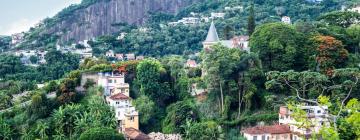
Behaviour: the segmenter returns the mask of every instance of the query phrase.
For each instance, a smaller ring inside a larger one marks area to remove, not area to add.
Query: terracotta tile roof
[[[288,125],[273,125],[269,126],[254,126],[256,127],[247,128],[241,131],[244,133],[251,134],[280,134],[291,133],[290,129]]]
[[[115,100],[124,100],[129,99],[129,97],[121,93],[120,93],[110,96],[110,99]]]
[[[197,64],[195,60],[187,60],[187,65],[190,66],[196,66]]]
[[[132,140],[150,140],[151,138],[147,135],[140,131],[136,129],[131,127],[132,128],[125,128],[125,135]]]

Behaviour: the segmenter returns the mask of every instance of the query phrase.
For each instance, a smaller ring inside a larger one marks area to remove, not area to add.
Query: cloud
[[[11,23],[9,26],[2,29],[0,29],[0,34],[9,35],[16,33],[21,33],[19,32],[27,31],[33,26],[41,20],[34,20],[24,19],[20,19],[19,21]]]

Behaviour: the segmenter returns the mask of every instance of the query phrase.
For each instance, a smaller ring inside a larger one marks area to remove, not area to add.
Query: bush
[[[81,134],[79,140],[125,140],[124,136],[122,134],[118,134],[114,129],[103,127],[99,127],[97,128],[93,128],[88,130]]]

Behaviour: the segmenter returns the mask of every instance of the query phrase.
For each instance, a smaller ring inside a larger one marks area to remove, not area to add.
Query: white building
[[[243,11],[243,6],[236,6],[232,7],[225,7],[226,12],[227,11],[231,11],[238,10]]]
[[[282,22],[287,24],[291,24],[291,20],[290,17],[287,16],[283,16],[281,20]]]
[[[299,127],[302,123],[296,121],[291,115],[293,112],[286,107],[282,106],[284,107],[280,107],[279,114],[279,124],[268,126],[257,126],[249,128],[244,129],[241,131],[244,137],[248,139],[255,140],[264,140],[262,139],[271,140],[301,140],[306,139],[311,137],[313,133],[319,133],[320,129],[324,127],[329,127],[330,125],[328,118],[328,106],[300,106],[300,109],[305,110],[307,119],[311,123],[307,128],[303,128]]]
[[[127,34],[126,32],[121,32],[119,36],[118,35],[117,40],[121,40],[124,39]]]
[[[185,17],[183,18],[177,22],[182,23],[186,25],[190,25],[199,24],[200,23],[200,19],[196,17]]]
[[[129,96],[129,84],[127,83],[125,83],[125,76],[124,74],[119,72],[120,71],[113,71],[115,72],[107,73],[98,73],[99,76],[98,81],[98,85],[103,87],[104,89],[104,94],[105,96],[109,96],[114,95],[118,93],[121,93],[127,96]]]
[[[225,13],[220,12],[218,13],[213,12],[211,13],[211,17],[212,19],[219,18],[224,18],[225,17]]]
[[[351,9],[349,9],[349,11],[356,12],[360,13],[360,6],[356,7],[355,7]]]
[[[311,124],[311,128],[300,128],[296,126],[299,125],[299,122],[295,122],[297,121],[291,116],[292,112],[292,111],[288,109],[289,108],[282,106],[284,107],[280,107],[279,116],[279,124],[285,124],[290,126],[290,130],[297,135],[293,135],[293,139],[298,139],[302,137],[310,137],[312,133],[318,133],[322,127],[326,127],[330,126],[330,124],[328,118],[329,117],[328,112],[328,107],[326,106],[321,106],[323,107],[317,106],[299,106],[302,110],[306,111],[308,119]]]
[[[24,33],[18,33],[14,34],[10,37],[12,37],[12,42],[10,42],[14,45],[22,42],[24,38]]]
[[[111,96],[106,97],[106,100],[109,105],[114,109],[116,115],[115,116],[117,120],[118,124],[118,127],[119,131],[124,132],[125,130],[125,128],[132,128],[139,129],[138,126],[138,113],[135,108],[135,107],[132,106],[131,99],[130,97],[126,95],[121,93],[118,93]]]
[[[105,56],[110,57],[115,57],[115,52],[114,54],[113,50],[110,50],[106,52],[105,55]]]

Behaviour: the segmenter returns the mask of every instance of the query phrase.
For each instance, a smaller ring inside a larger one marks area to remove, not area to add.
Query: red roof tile
[[[124,100],[129,99],[129,97],[121,93],[120,93],[110,96],[110,99],[115,100]]]
[[[125,128],[125,135],[131,139],[132,140],[150,140],[151,138],[142,132],[136,129],[131,127],[132,128]]]
[[[247,128],[241,131],[244,133],[251,134],[282,134],[291,133],[290,129],[288,125],[273,125],[269,126],[257,126],[249,128]]]

